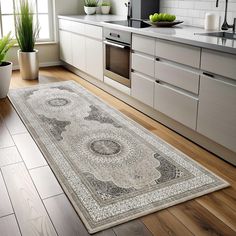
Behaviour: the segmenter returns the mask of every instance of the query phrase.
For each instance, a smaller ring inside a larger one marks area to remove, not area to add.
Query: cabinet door
[[[194,97],[184,93],[183,92],[163,84],[156,83],[155,86],[155,98],[154,105],[155,109],[159,111],[177,121],[185,125],[190,128],[195,130],[196,128],[197,113],[198,99]]]
[[[72,64],[73,62],[72,55],[71,38],[71,33],[64,31],[59,31],[60,43],[60,59],[64,61],[69,64]]]
[[[80,35],[72,34],[72,52],[73,62],[73,66],[79,69],[80,70],[85,71],[86,69],[86,62],[85,60],[86,58],[85,41],[85,37]]]
[[[101,41],[93,40],[95,39],[86,38],[86,72],[90,75],[98,79],[103,81],[103,44]]]
[[[220,80],[212,78],[206,76],[202,76],[200,80],[199,104],[199,108],[197,124],[197,131],[207,137],[222,145],[235,152],[236,152],[236,84],[234,81]]]
[[[154,57],[149,56],[136,53],[132,53],[132,69],[136,71],[140,72],[149,76],[154,77],[154,69],[155,71]]]
[[[155,83],[154,80],[151,79],[147,77],[137,73],[132,73],[132,75],[131,80],[132,78],[131,85],[131,95],[138,100],[152,107],[153,107],[154,99],[154,87]]]

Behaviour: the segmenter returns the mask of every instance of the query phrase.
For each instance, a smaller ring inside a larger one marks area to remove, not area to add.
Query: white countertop
[[[208,32],[201,28],[182,25],[171,27],[173,28],[158,28],[154,26],[149,27],[140,29],[136,28],[129,27],[108,23],[105,21],[110,21],[125,20],[125,16],[109,15],[60,15],[59,18],[66,19],[99,26],[120,30],[127,31],[147,36],[154,37],[187,44],[197,46],[204,48],[225,52],[233,54],[236,54],[236,40],[225,39],[219,38],[200,35],[195,35],[195,33],[201,33]]]

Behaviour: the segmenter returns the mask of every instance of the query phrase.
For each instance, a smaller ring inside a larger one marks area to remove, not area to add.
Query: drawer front
[[[136,51],[142,52],[147,54],[152,55],[154,56],[155,52],[155,39],[150,37],[146,37],[138,35],[133,34],[132,37],[132,49]]]
[[[154,77],[154,69],[155,71],[154,64],[154,58],[149,57],[144,55],[133,53],[132,54],[132,69],[136,71],[140,72],[149,76]]]
[[[154,99],[154,87],[155,83],[154,80],[144,76],[137,73],[132,73],[131,80],[131,96],[144,103],[145,104],[150,106],[153,107]]]
[[[210,50],[203,49],[202,54],[201,65],[201,69],[206,71],[210,72],[227,77],[231,78],[236,80],[236,55],[234,55],[226,53],[217,52]]]
[[[197,99],[188,95],[186,95],[176,90],[161,84],[156,83],[155,86],[155,93],[154,108],[175,120],[185,125],[190,128],[195,130],[196,128],[197,111],[198,101]]]
[[[158,40],[156,42],[156,56],[159,57],[163,58],[183,64],[197,68],[201,67],[200,66],[200,52],[201,52],[200,48],[183,44],[181,44],[177,43]]]
[[[59,19],[59,28],[63,30],[69,31],[77,34],[84,34],[85,28],[85,24],[73,21],[67,20],[65,20]]]
[[[204,76],[202,76],[200,83],[199,106],[197,127],[197,131],[202,134],[218,143],[235,152],[236,152],[236,82],[234,83],[226,82],[212,78]]]
[[[170,84],[178,87],[196,94],[198,94],[199,86],[199,74],[196,73],[192,71],[173,65],[164,62],[156,61],[155,64],[155,77],[156,79]]]
[[[86,24],[85,25],[85,35],[89,37],[97,39],[102,40],[103,35],[102,28],[102,27],[92,25]]]

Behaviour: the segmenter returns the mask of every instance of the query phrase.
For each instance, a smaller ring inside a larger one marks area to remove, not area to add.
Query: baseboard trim
[[[39,63],[39,67],[41,68],[46,67],[58,66],[62,65],[62,62],[60,61],[55,61],[51,62],[45,62]],[[14,65],[13,68],[13,70],[19,70],[19,65]]]

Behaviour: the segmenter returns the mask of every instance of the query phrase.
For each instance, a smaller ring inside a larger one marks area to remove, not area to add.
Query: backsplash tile
[[[209,12],[217,14],[221,19],[221,23],[223,21],[224,15],[225,4],[225,0],[219,0],[219,6],[220,7],[216,8],[216,0],[200,0],[196,1],[186,0],[161,0],[160,2],[161,12],[165,12],[176,15],[178,20],[184,20],[184,24],[187,25],[191,25],[201,27],[205,26],[204,25],[204,20],[206,12]],[[229,0],[228,11],[228,23],[231,24],[233,23],[233,18],[235,18],[236,16],[236,0]]]

